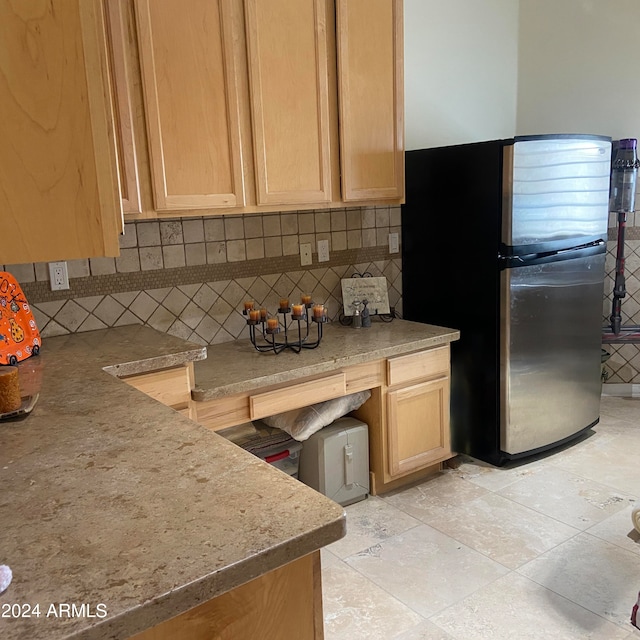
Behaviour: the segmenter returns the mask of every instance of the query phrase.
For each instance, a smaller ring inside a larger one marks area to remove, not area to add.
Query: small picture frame
[[[344,316],[353,316],[356,307],[355,302],[362,304],[363,300],[367,300],[369,311],[371,315],[380,314],[389,314],[390,312],[387,281],[386,277],[354,277],[341,279],[342,294],[343,302],[343,312]]]

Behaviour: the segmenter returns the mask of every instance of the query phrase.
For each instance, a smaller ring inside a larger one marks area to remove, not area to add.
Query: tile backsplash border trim
[[[350,249],[332,252],[330,261],[301,267],[299,255],[276,257],[265,259],[248,260],[232,263],[210,264],[161,269],[150,271],[141,271],[90,276],[70,279],[70,289],[66,290],[51,291],[48,281],[27,282],[22,285],[26,297],[32,304],[142,290],[148,290],[214,281],[234,280],[263,275],[268,265],[267,273],[282,273],[314,270],[339,266],[374,262],[398,258],[399,254],[390,254],[387,247],[378,246],[358,249]]]

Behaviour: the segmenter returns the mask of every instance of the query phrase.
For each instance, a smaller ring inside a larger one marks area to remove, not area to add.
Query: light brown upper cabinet
[[[19,263],[119,255],[118,236],[121,218],[108,72],[104,17],[101,0],[50,0],[46,2],[0,1],[0,264]]]
[[[173,210],[244,206],[245,199],[239,119],[238,73],[233,40],[234,0],[136,0],[136,12],[152,179],[156,210]]]
[[[327,41],[325,0],[245,0],[245,13],[256,182],[257,204],[319,203],[331,200],[331,175]]]
[[[150,217],[147,190],[153,194],[153,207],[159,212],[201,210],[206,215],[345,206],[344,202],[400,202],[403,196],[402,0],[282,0],[134,0],[142,89],[141,98],[148,140],[151,189],[143,189],[143,216]],[[146,151],[141,161],[140,179],[146,179]]]
[[[345,201],[354,201],[402,198],[404,193],[403,40],[402,0],[336,0],[340,134],[342,181],[342,196]]]

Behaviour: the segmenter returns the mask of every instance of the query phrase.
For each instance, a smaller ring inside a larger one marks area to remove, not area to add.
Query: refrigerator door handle
[[[534,253],[520,254],[514,254],[507,251],[506,254],[498,252],[498,264],[500,270],[533,264],[540,264],[557,260],[563,260],[601,253],[606,250],[606,242],[602,239],[575,246],[551,251]]]
[[[599,240],[579,245],[574,247],[558,250],[554,253],[560,254],[565,253],[571,251],[575,251],[592,248],[593,247],[601,247],[606,244],[603,239],[599,239]]]

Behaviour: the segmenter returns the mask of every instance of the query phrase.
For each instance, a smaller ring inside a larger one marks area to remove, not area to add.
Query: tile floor
[[[640,589],[640,536],[633,528],[630,511],[640,496],[640,399],[602,397],[601,423],[578,443],[530,462],[499,469],[469,458],[456,458],[458,465],[422,483],[347,507],[347,537],[322,550],[325,640],[432,640],[567,639],[640,640],[640,632],[629,624],[630,611]]]

